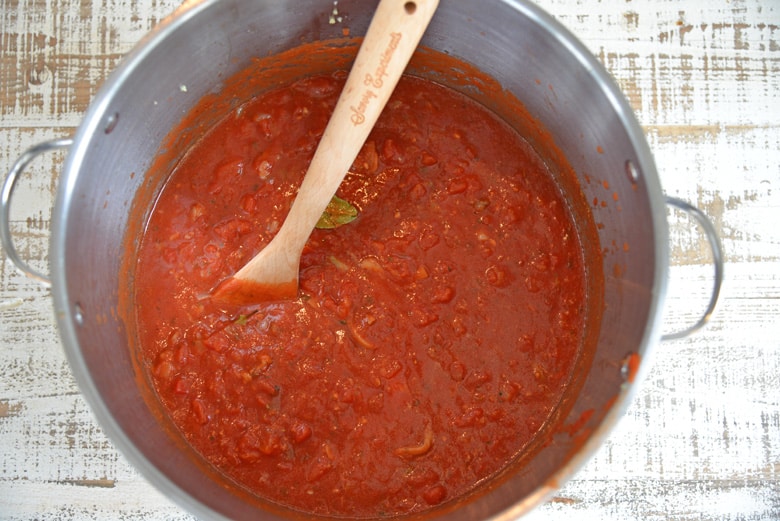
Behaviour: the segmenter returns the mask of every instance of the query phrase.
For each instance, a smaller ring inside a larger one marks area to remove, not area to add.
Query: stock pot
[[[74,136],[43,143],[24,152],[3,184],[0,235],[7,257],[32,278],[51,284],[56,316],[66,354],[80,388],[110,439],[152,484],[192,513],[202,518],[257,519],[297,518],[298,514],[270,505],[226,481],[202,462],[173,434],[161,412],[150,405],[149,393],[138,373],[119,306],[122,264],[128,245],[125,232],[134,226],[133,202],[141,191],[153,189],[145,176],[167,136],[202,97],[219,91],[225,81],[258,57],[272,56],[307,43],[363,34],[375,6],[363,0],[301,0],[282,2],[274,0],[205,0],[186,3],[138,44],[100,89]],[[457,520],[517,518],[552,494],[594,453],[626,409],[647,367],[651,348],[661,339],[660,324],[668,271],[667,204],[686,211],[701,224],[712,247],[715,264],[715,285],[709,305],[700,321],[676,336],[685,336],[702,325],[715,307],[722,275],[722,261],[718,239],[709,220],[692,205],[663,195],[649,147],[627,101],[599,62],[568,31],[536,6],[525,0],[489,0],[474,2],[443,0],[421,46],[475,65],[501,89],[455,81],[449,85],[490,105],[491,95],[514,96],[551,137],[578,176],[580,188],[598,227],[604,281],[603,310],[594,357],[560,431],[537,454],[502,481],[471,500],[428,515]],[[8,222],[13,190],[20,173],[35,156],[62,147],[68,152],[56,195],[50,246],[50,274],[32,270],[15,252]],[[410,72],[448,83],[447,72],[412,65]]]

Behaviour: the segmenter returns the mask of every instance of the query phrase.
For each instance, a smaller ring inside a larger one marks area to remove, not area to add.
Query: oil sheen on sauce
[[[358,517],[376,517],[418,512],[458,499],[494,477],[529,446],[559,405],[582,350],[585,313],[585,270],[582,247],[566,202],[542,160],[518,134],[474,101],[429,81],[404,77],[337,194],[357,209],[357,219],[340,227],[315,230],[302,256],[299,298],[238,309],[224,309],[204,296],[269,242],[284,219],[344,82],[344,73],[307,78],[266,93],[235,109],[198,141],[175,167],[149,215],[134,271],[135,325],[142,363],[162,405],[187,442],[220,471],[262,498],[306,513]]]

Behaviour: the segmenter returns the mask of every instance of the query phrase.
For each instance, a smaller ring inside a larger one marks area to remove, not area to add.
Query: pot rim
[[[78,304],[70,297],[66,284],[65,254],[67,247],[65,237],[68,224],[69,207],[73,202],[74,187],[78,172],[86,157],[90,137],[110,125],[112,115],[109,111],[112,100],[123,83],[144,61],[157,45],[173,33],[185,26],[189,20],[208,8],[219,0],[187,0],[183,4],[145,35],[123,58],[96,93],[73,137],[73,142],[64,164],[61,179],[57,190],[52,217],[52,233],[50,238],[52,295],[55,313],[66,356],[78,385],[99,423],[113,444],[140,474],[165,496],[187,511],[202,516],[207,515],[209,519],[229,519],[190,495],[160,471],[132,441],[115,418],[111,409],[102,398],[94,379],[89,371],[78,341]]]
[[[517,502],[513,507],[492,518],[491,521],[509,521],[525,514],[547,500],[580,470],[584,467],[602,446],[631,405],[652,364],[653,348],[662,337],[663,304],[667,291],[669,264],[669,244],[665,197],[661,185],[654,159],[643,130],[631,106],[614,78],[594,55],[571,31],[545,11],[528,0],[502,0],[533,21],[569,51],[595,80],[609,100],[627,134],[637,157],[637,163],[632,165],[626,164],[627,175],[638,175],[646,186],[652,219],[651,226],[655,235],[653,286],[650,290],[650,303],[647,320],[641,342],[630,352],[640,355],[640,363],[629,381],[624,382],[616,399],[592,433],[570,460],[560,467],[552,477],[538,487],[533,493]],[[636,172],[628,172],[629,168],[633,168]]]

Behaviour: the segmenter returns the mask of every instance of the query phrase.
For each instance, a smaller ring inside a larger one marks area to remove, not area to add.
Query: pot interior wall
[[[125,242],[127,229],[140,229],[131,211],[137,193],[157,190],[160,181],[144,177],[169,132],[201,97],[219,90],[225,80],[248,65],[254,57],[271,55],[307,42],[341,37],[344,26],[354,35],[364,32],[372,11],[370,3],[353,0],[339,0],[336,16],[331,0],[301,0],[296,2],[221,0],[193,4],[163,24],[130,55],[104,86],[87,114],[67,163],[56,205],[52,250],[55,305],[66,349],[76,377],[104,428],[132,463],[169,496],[201,515],[218,513],[233,518],[257,518],[256,508],[264,506],[239,490],[226,486],[170,435],[158,412],[149,409],[127,340],[120,299],[124,252],[135,245]],[[553,136],[579,177],[583,196],[599,229],[605,284],[603,325],[591,369],[565,423],[576,428],[561,433],[521,471],[484,496],[447,515],[449,519],[477,519],[512,509],[517,513],[530,506],[581,463],[587,446],[596,445],[624,407],[633,386],[626,383],[625,361],[632,353],[641,358],[656,336],[658,302],[664,290],[666,263],[666,222],[660,188],[649,151],[629,109],[598,64],[556,24],[530,4],[496,1],[484,2],[443,2],[422,44],[474,64],[516,96]],[[269,508],[267,518],[292,514]],[[627,163],[636,166],[637,177],[628,174]],[[452,85],[468,93],[473,86]]]

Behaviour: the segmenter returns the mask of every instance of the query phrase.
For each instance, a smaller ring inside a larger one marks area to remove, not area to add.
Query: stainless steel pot
[[[158,27],[131,52],[100,90],[74,137],[45,143],[26,152],[10,172],[3,187],[0,235],[7,256],[30,276],[46,283],[48,277],[29,268],[13,248],[8,220],[12,192],[20,173],[34,156],[53,148],[69,148],[55,203],[50,250],[50,271],[55,310],[65,350],[79,385],[107,434],[133,465],[162,492],[201,518],[270,519],[296,516],[265,504],[219,478],[170,433],[159,413],[150,408],[128,345],[125,325],[117,311],[126,232],[133,200],[146,181],[144,176],[165,137],[201,97],[220,88],[221,82],[247,65],[253,57],[279,53],[305,42],[340,37],[345,24],[354,36],[365,31],[374,4],[359,0],[298,0],[294,2],[227,0],[189,2]],[[560,431],[534,458],[502,482],[446,514],[448,519],[510,519],[525,513],[564,483],[596,450],[627,407],[646,368],[649,350],[660,338],[659,326],[668,268],[666,205],[670,203],[691,213],[705,229],[713,249],[716,267],[715,288],[704,318],[681,336],[703,325],[716,303],[722,270],[719,242],[707,218],[684,202],[664,197],[647,142],[627,102],[599,62],[564,28],[531,3],[523,0],[489,0],[477,2],[443,1],[421,45],[473,63],[517,97],[555,139],[579,177],[586,201],[616,200],[620,203],[592,206],[604,255],[604,314],[595,357],[564,423],[569,431]]]

